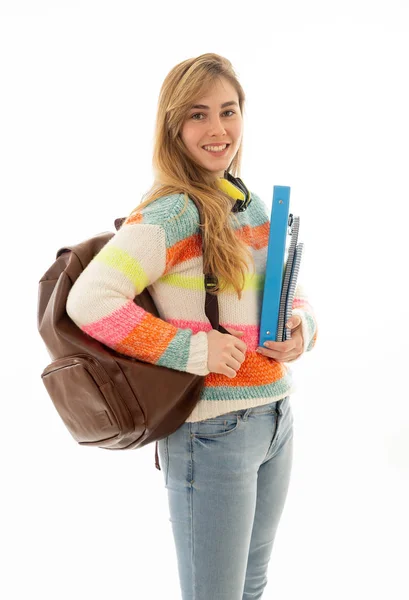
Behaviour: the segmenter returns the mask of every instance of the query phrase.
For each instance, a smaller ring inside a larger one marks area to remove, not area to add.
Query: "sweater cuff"
[[[209,374],[208,365],[208,338],[206,332],[201,331],[191,336],[189,356],[188,363],[186,367],[186,371],[193,374],[205,376]]]

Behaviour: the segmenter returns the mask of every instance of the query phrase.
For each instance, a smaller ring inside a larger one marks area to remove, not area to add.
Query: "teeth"
[[[224,150],[227,146],[227,144],[224,144],[226,145],[216,147],[214,146],[205,146],[204,149],[212,151],[220,151]]]

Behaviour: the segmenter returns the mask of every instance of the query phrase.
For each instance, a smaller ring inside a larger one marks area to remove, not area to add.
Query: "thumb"
[[[289,320],[286,325],[286,327],[290,329],[294,329],[298,327],[301,323],[301,317],[298,315],[293,315]]]

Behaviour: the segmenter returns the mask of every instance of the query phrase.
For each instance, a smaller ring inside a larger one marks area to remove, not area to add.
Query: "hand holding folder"
[[[264,341],[284,341],[291,338],[291,330],[284,327],[292,315],[292,307],[303,248],[303,243],[298,244],[299,218],[289,214],[290,192],[290,187],[284,186],[274,186],[271,216],[265,279],[261,316],[259,345],[263,347]],[[291,236],[291,242],[289,247],[287,259],[285,258],[287,233]]]

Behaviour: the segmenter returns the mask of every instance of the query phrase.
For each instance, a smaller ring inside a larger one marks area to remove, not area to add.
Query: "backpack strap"
[[[205,302],[205,313],[211,324],[213,329],[215,329],[222,333],[228,334],[229,333],[219,322],[219,308],[217,295],[209,293],[209,290],[211,290],[216,286],[218,281],[217,276],[211,273],[204,273],[204,286],[206,291]],[[191,199],[196,205],[199,215],[200,226],[203,224],[203,217],[201,207],[199,203],[193,196]],[[115,219],[114,223],[116,230],[120,229],[126,219],[126,217]],[[203,257],[205,252],[204,243],[204,236],[202,236],[202,243]]]

